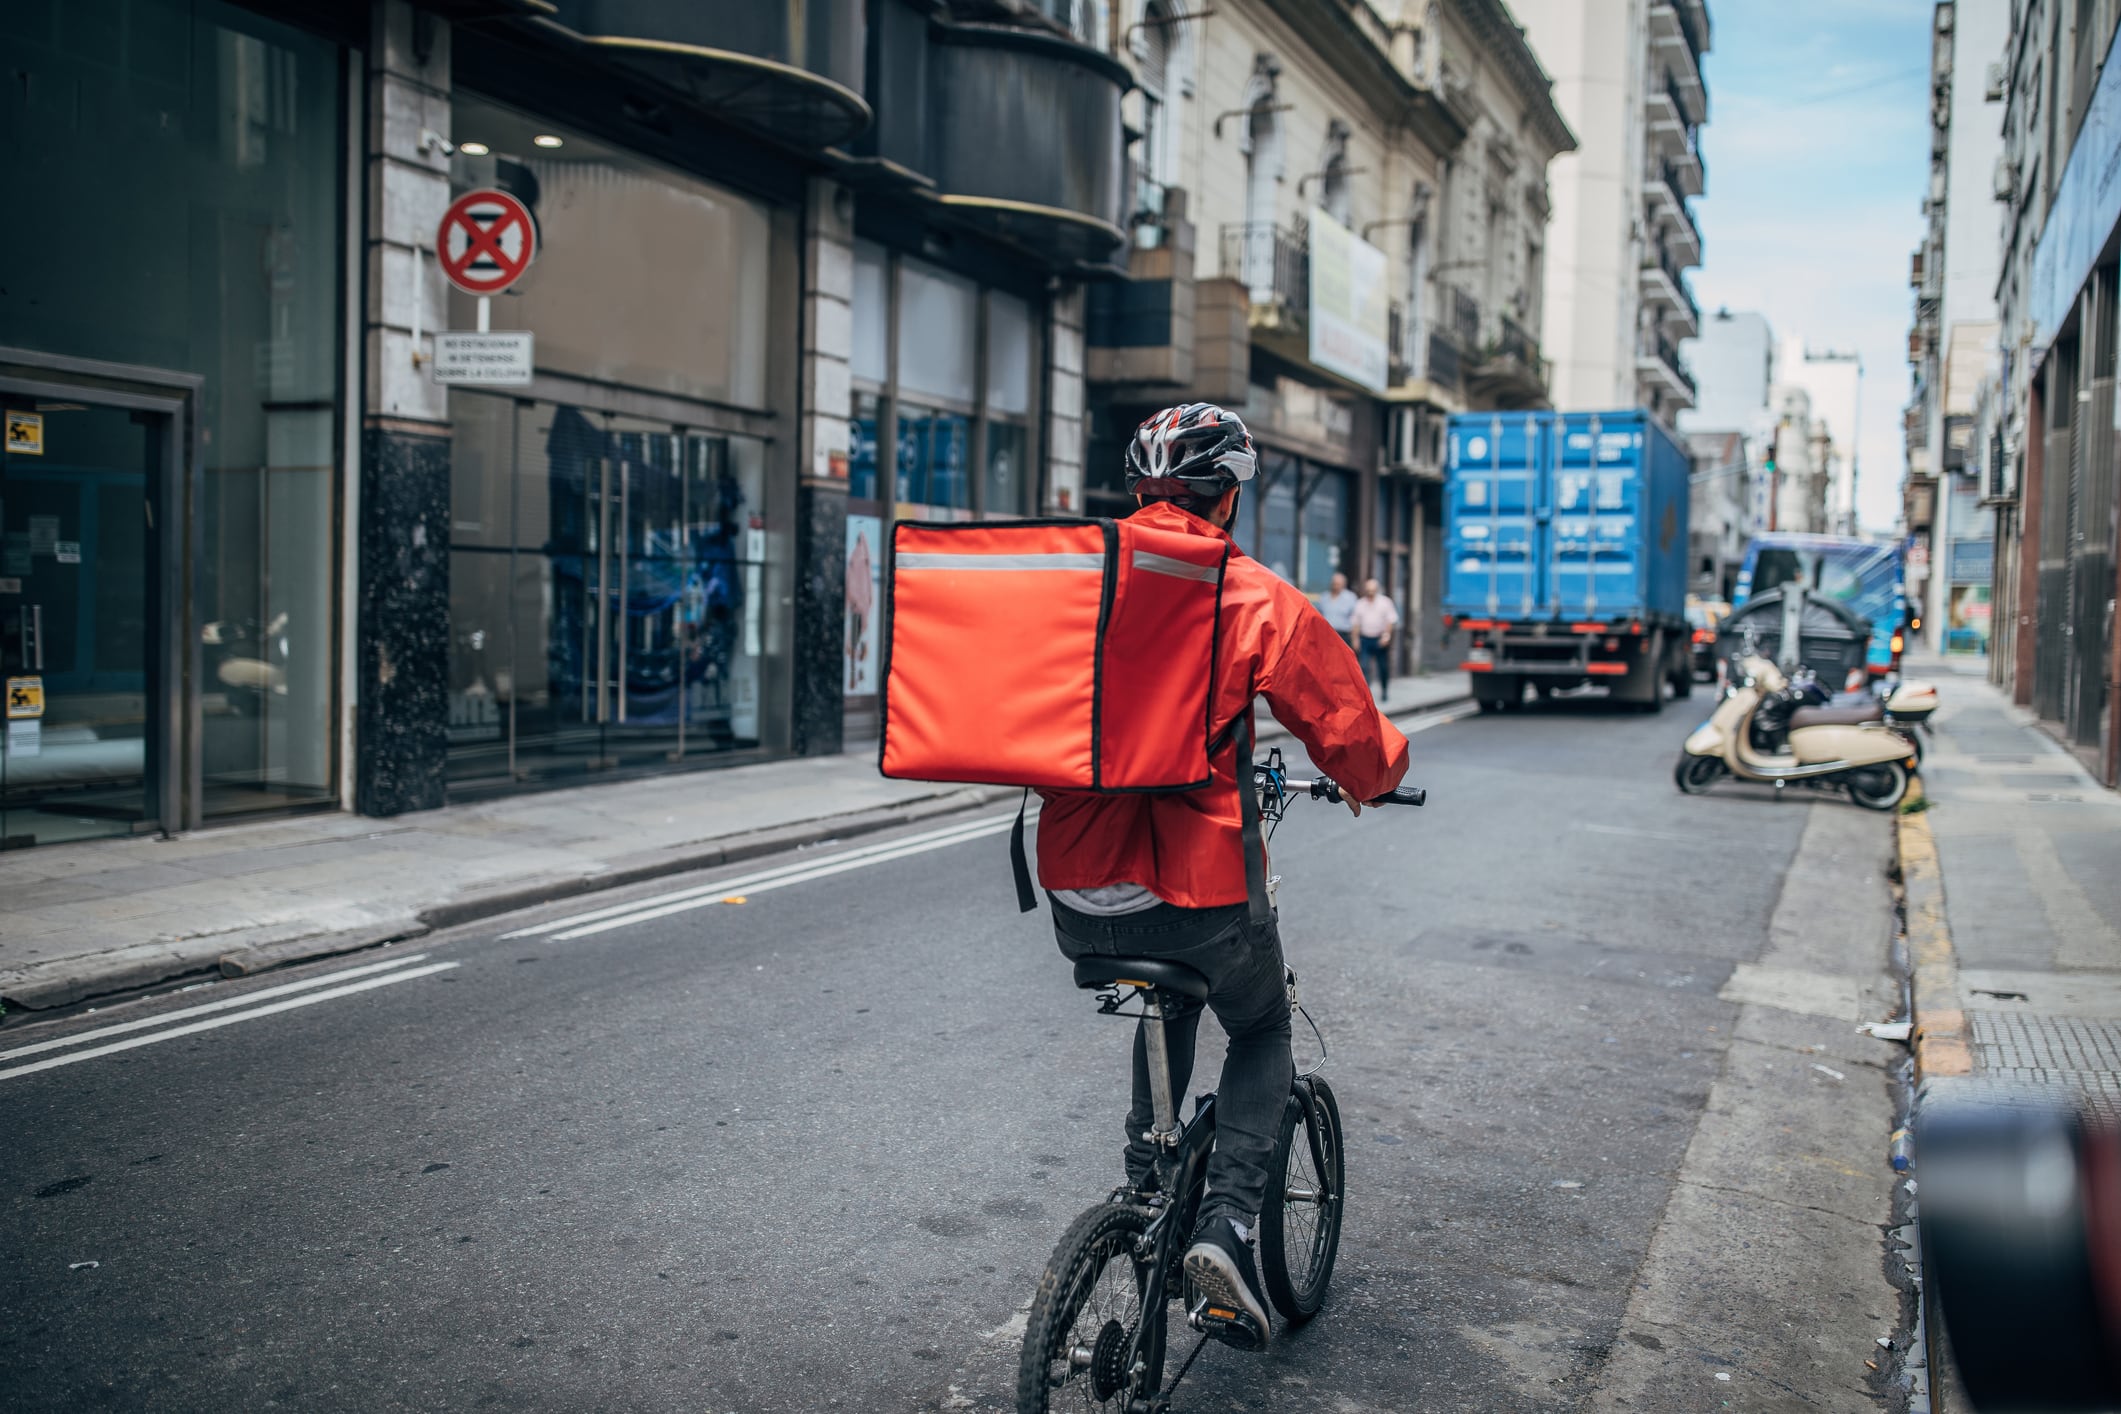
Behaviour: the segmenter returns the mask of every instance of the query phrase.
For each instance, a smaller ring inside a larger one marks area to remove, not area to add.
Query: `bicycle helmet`
[[[1142,424],[1126,447],[1126,490],[1144,498],[1194,497],[1211,500],[1253,478],[1258,461],[1246,426],[1237,415],[1210,403],[1194,402],[1157,413]]]

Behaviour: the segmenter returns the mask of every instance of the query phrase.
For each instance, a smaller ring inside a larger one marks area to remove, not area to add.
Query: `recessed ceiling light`
[[[478,156],[488,155],[491,147],[481,142],[466,142],[459,145],[458,151],[464,154]]]
[[[550,134],[537,134],[533,139],[534,146],[550,149],[563,146],[563,139],[558,136]]]

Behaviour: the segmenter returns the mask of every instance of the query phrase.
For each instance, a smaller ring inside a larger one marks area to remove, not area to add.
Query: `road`
[[[0,1341],[10,1408],[941,1410],[1009,1408],[1023,1307],[1060,1229],[1113,1183],[1125,1030],[1070,987],[1045,914],[1016,915],[1002,833],[928,839],[971,818],[803,857],[732,869],[546,910],[419,943],[1,1034]],[[1349,1133],[1350,1204],[1332,1300],[1321,1319],[1255,1358],[1211,1347],[1178,1392],[1178,1410],[1884,1408],[1863,1361],[1902,1314],[1881,1273],[1892,1177],[1881,1162],[1890,1114],[1883,1054],[1849,1051],[1841,1002],[1790,1002],[1821,975],[1873,979],[1885,961],[1884,816],[1740,791],[1681,798],[1668,771],[1691,710],[1642,718],[1572,701],[1529,714],[1448,722],[1413,738],[1428,809],[1364,814],[1299,804],[1274,844],[1285,941],[1325,1035]],[[656,908],[505,935],[689,888],[744,901]],[[1845,935],[1857,956],[1777,969],[1761,961]],[[273,997],[156,1023],[149,1019],[291,986]],[[149,1022],[25,1055],[20,1047]],[[1792,928],[1793,907],[1834,924]]]

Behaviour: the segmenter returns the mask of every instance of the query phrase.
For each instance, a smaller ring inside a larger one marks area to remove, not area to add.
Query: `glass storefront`
[[[457,188],[498,185],[522,197],[538,217],[542,253],[518,293],[495,300],[492,327],[532,331],[539,384],[522,396],[453,391],[449,781],[453,794],[686,764],[730,753],[787,749],[787,513],[772,497],[769,444],[752,426],[767,406],[774,218],[763,204],[460,92],[454,105],[455,141],[488,149],[455,158]],[[452,294],[451,326],[473,328],[475,301]]]
[[[336,44],[215,0],[118,0],[90,11],[73,5],[0,6],[9,77],[0,126],[17,219],[0,221],[0,346],[42,383],[39,357],[113,365],[92,375],[75,364],[43,371],[82,382],[78,395],[44,396],[50,451],[10,459],[0,502],[0,612],[41,607],[51,706],[38,757],[16,761],[12,777],[54,779],[96,810],[26,829],[12,810],[6,831],[15,843],[74,836],[93,818],[127,831],[145,822],[151,793],[139,786],[184,755],[175,817],[181,824],[333,799],[335,513],[342,432],[343,57]],[[146,623],[142,586],[172,572],[147,506],[189,507],[189,618],[180,631],[198,664],[188,701],[180,673],[149,684],[140,648],[180,607],[153,601],[164,623]],[[180,455],[144,460],[136,448],[138,409],[120,413],[98,392],[135,384],[188,387]],[[145,729],[180,716],[197,722],[195,735]],[[9,673],[20,670],[21,644],[11,639]],[[76,625],[63,645],[51,625]]]
[[[450,773],[452,784],[494,783],[645,766],[763,744],[761,661],[766,639],[765,448],[755,439],[694,431],[569,406],[460,393],[452,401],[456,453],[452,474]]]
[[[1034,391],[1041,366],[1042,324],[1031,302],[867,241],[855,242],[855,265],[847,552],[847,588],[844,693],[856,715],[867,715],[875,698],[881,607],[881,548],[893,519],[958,520],[1036,515],[1039,496]]]

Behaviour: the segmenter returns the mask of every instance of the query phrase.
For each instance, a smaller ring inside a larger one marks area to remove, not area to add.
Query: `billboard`
[[[1310,362],[1381,394],[1389,382],[1388,353],[1389,294],[1386,253],[1361,239],[1319,207],[1310,210],[1308,335]]]

